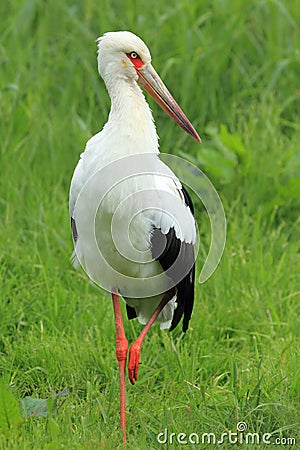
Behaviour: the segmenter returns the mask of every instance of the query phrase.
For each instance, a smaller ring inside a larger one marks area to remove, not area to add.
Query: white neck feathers
[[[108,120],[104,128],[105,132],[118,135],[120,144],[128,154],[149,152],[154,153],[159,153],[158,147],[158,138],[154,122],[151,111],[140,88],[133,79],[131,83],[125,78],[115,78],[114,80],[106,81],[106,86],[111,99],[111,108]],[[119,151],[122,152],[122,147]]]

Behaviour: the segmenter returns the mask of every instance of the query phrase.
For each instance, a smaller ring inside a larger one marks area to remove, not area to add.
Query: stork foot
[[[133,386],[138,377],[138,368],[140,361],[140,356],[142,344],[139,340],[136,340],[131,346],[129,351],[128,372],[129,380]]]

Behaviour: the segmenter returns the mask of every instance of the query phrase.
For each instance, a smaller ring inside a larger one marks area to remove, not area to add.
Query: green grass
[[[1,3],[0,44],[0,127],[1,141],[0,234],[1,238],[0,341],[0,374],[18,400],[26,396],[47,398],[68,387],[70,394],[58,400],[58,410],[52,418],[30,418],[0,437],[0,449],[111,449],[121,447],[118,413],[118,380],[115,356],[113,313],[108,295],[90,285],[84,273],[73,269],[69,260],[72,246],[67,205],[68,190],[72,172],[88,138],[102,127],[109,109],[109,99],[97,73],[95,39],[105,31],[128,29],[141,36],[151,48],[154,65],[203,138],[204,143],[200,148],[150,101],[157,123],[162,151],[184,156],[202,168],[216,186],[224,204],[228,225],[226,249],[218,270],[205,284],[196,286],[196,303],[189,331],[183,339],[179,329],[171,334],[154,327],[144,345],[138,383],[133,387],[128,384],[128,440],[130,449],[189,448],[221,448],[216,445],[159,445],[155,436],[166,428],[171,433],[215,433],[218,438],[227,430],[235,431],[237,422],[246,421],[249,432],[272,433],[272,439],[295,437],[299,447],[300,348],[299,237],[300,103],[299,2],[295,0],[209,1],[131,2],[64,1],[16,0]],[[204,250],[209,243],[209,227],[199,203],[197,213]],[[131,342],[142,327],[136,322],[126,322],[126,332]],[[256,449],[271,446],[243,444],[243,448]],[[198,271],[205,252],[200,248]],[[285,442],[280,448],[298,448]],[[222,448],[233,448],[227,441]]]

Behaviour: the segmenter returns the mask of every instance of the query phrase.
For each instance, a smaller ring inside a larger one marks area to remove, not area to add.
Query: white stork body
[[[77,207],[74,212],[71,203],[71,209],[76,225],[78,236],[75,246],[75,259],[79,260],[92,280],[103,286],[103,280],[107,280],[104,287],[111,293],[116,286],[128,305],[135,308],[140,323],[146,324],[161,300],[164,294],[170,286],[170,280],[166,275],[160,279],[161,285],[158,289],[156,276],[163,272],[160,264],[151,254],[151,240],[153,229],[160,229],[165,235],[174,227],[177,238],[187,243],[194,244],[196,236],[195,224],[193,216],[189,208],[185,205],[180,183],[173,173],[172,179],[164,175],[147,174],[125,180],[108,192],[101,204],[101,225],[94,222],[99,204],[98,198],[101,198],[103,193],[100,185],[98,197],[93,183],[85,188],[81,198],[85,211],[81,214],[83,208]],[[102,152],[107,150],[107,147],[102,147],[97,140],[93,145],[90,140],[75,171],[71,186],[71,200],[76,198],[80,191],[96,173],[104,167],[95,165],[95,159],[101,161]],[[123,240],[125,247],[123,253],[117,250],[111,234],[111,224],[114,216],[114,222],[116,237],[122,236],[129,218],[134,218],[129,227],[129,235],[132,248],[128,244],[128,239]],[[161,328],[170,328],[175,306],[176,295],[164,308],[158,318]],[[170,211],[170,205],[166,204],[162,191],[166,192],[170,196],[177,196],[178,200],[175,204],[174,214],[181,214],[182,222],[185,226],[183,231],[170,215],[163,211]],[[156,154],[148,155],[147,161],[153,160],[148,170],[166,172],[166,168]],[[153,296],[146,296],[143,286],[139,284],[134,288],[131,278],[142,280],[148,279],[147,289],[150,293],[159,290],[160,294]],[[156,209],[145,209],[142,200],[143,190],[153,195],[151,203],[156,205]],[[114,278],[111,273],[111,265],[117,271]],[[142,253],[136,262],[136,249]],[[120,153],[116,158],[124,158],[124,154]],[[130,278],[127,285],[127,278],[123,279],[123,275]],[[105,163],[111,165],[113,159]],[[95,242],[94,235],[95,230],[97,237]],[[135,216],[136,209],[140,213]],[[125,205],[120,207],[125,200]],[[118,213],[116,218],[116,209]]]
[[[185,332],[191,313],[193,299],[183,298],[187,287],[186,296],[193,296],[193,247],[196,237],[195,223],[188,195],[175,175],[159,158],[158,139],[151,111],[137,82],[145,88],[174,120],[196,139],[201,140],[159,78],[150,63],[151,59],[149,51],[143,42],[136,36],[128,32],[105,33],[98,41],[98,65],[100,74],[104,80],[111,99],[111,109],[108,120],[103,129],[89,140],[74,172],[70,190],[70,212],[75,243],[74,259],[82,265],[91,279],[111,292],[118,292],[125,299],[129,318],[137,317],[142,324],[146,324],[169,291],[169,296],[156,317],[163,328],[175,327],[182,316],[186,315],[184,327]],[[188,266],[178,278],[167,269],[179,258],[180,266]],[[176,301],[181,303],[175,323],[171,324],[176,310]],[[160,238],[165,238],[164,248],[160,249]]]

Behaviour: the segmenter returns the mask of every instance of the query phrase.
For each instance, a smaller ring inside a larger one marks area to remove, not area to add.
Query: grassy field
[[[299,257],[300,129],[300,10],[298,0],[171,0],[166,3],[159,1],[70,1],[13,0],[0,3],[0,131],[1,135],[0,242],[0,375],[16,401],[25,397],[47,399],[68,388],[67,396],[57,398],[57,410],[52,417],[30,417],[10,429],[0,424],[0,449],[113,449],[122,447],[118,413],[118,376],[115,358],[113,312],[109,296],[89,283],[83,271],[74,271],[69,260],[72,249],[67,202],[70,179],[85,142],[103,126],[109,110],[109,98],[97,73],[95,39],[106,31],[128,29],[142,37],[151,49],[154,66],[196,127],[204,142],[201,147],[186,135],[152,102],[162,151],[182,156],[201,167],[215,185],[224,204],[228,226],[226,249],[218,269],[205,284],[196,286],[196,304],[189,331],[184,338],[179,329],[170,334],[153,327],[144,345],[138,383],[133,387],[128,384],[128,449],[186,448],[233,448],[227,436],[224,444],[201,443],[202,433],[214,433],[218,441],[224,432],[237,431],[237,422],[245,422],[250,433],[271,434],[270,441],[278,448],[300,448],[300,407],[300,325]],[[196,202],[202,245],[197,268],[198,273],[210,238],[209,227],[202,206]],[[141,325],[126,321],[126,331],[130,342],[140,333]],[[241,448],[258,449],[275,447],[262,442],[243,444]],[[196,443],[178,443],[178,433],[184,433]],[[0,398],[0,419],[3,415],[3,389]]]

